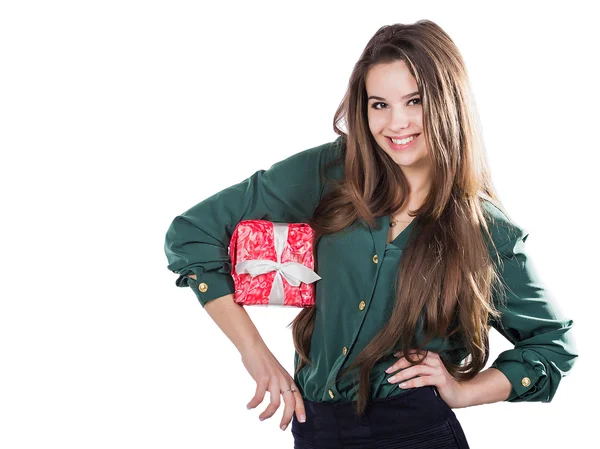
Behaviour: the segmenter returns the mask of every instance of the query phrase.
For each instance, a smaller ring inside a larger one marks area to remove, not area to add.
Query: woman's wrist
[[[502,372],[494,368],[489,368],[477,374],[474,378],[460,382],[463,388],[465,407],[504,401],[509,397],[512,387],[510,382]]]

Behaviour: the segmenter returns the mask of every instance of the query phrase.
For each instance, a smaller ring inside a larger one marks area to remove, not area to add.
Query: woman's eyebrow
[[[402,99],[408,99],[408,98],[418,94],[420,93],[417,91],[410,93],[402,97]],[[381,97],[375,96],[370,96],[369,95],[368,100],[374,99],[377,100],[386,101],[388,101]]]

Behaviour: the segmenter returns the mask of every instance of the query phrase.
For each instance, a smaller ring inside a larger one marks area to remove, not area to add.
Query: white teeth
[[[413,140],[416,136],[412,136],[405,139],[399,140],[398,140],[391,138],[392,142],[395,144],[405,144]]]

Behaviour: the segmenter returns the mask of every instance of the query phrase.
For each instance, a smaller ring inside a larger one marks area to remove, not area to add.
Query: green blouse
[[[401,256],[411,233],[419,231],[415,220],[388,244],[389,215],[377,217],[377,227],[353,225],[339,233],[321,237],[317,250],[319,280],[315,283],[316,317],[309,356],[313,363],[303,367],[294,379],[304,398],[313,401],[356,401],[358,386],[351,373],[334,382],[338,372],[360,352],[389,318],[395,297],[394,285]],[[322,171],[329,178],[340,178],[343,174],[343,141],[339,136],[335,141],[302,151],[274,164],[267,170],[259,170],[246,179],[211,196],[176,217],[167,230],[164,248],[170,270],[180,276],[175,280],[178,287],[191,287],[203,307],[208,301],[234,292],[228,246],[234,229],[241,220],[259,219],[282,223],[307,222],[324,194],[331,187],[322,181]],[[484,201],[484,206],[493,219],[488,223],[494,242],[502,257],[501,277],[505,286],[505,306],[498,308],[503,313],[501,320],[489,323],[515,346],[501,353],[491,366],[502,371],[513,385],[508,401],[551,401],[561,380],[572,368],[578,355],[572,331],[573,321],[561,316],[535,270],[524,246],[528,232],[516,225],[491,203]],[[374,366],[371,375],[371,398],[378,398],[401,394],[406,391],[386,381],[390,375],[384,372],[396,359],[392,352]],[[439,353],[442,358],[458,363],[469,354],[459,341],[439,338],[429,342],[424,348]],[[294,369],[298,366],[299,355],[295,352]],[[192,273],[196,275],[196,280],[187,276]]]

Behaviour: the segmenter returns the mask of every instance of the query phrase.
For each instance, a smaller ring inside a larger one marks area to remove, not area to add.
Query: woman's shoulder
[[[328,167],[332,165],[335,165],[343,160],[346,148],[344,136],[340,136],[333,141],[329,141],[299,152],[292,155],[292,158],[298,159],[309,158],[318,160],[320,164]]]
[[[482,207],[488,228],[490,232],[494,245],[501,254],[504,249],[514,246],[518,240],[525,240],[528,234],[527,230],[510,217],[502,205],[491,200],[487,199],[482,199]],[[490,250],[494,247],[490,245]]]
[[[332,149],[331,147],[333,157],[336,162],[341,162],[345,158],[346,148],[346,135],[340,135],[331,143]]]
[[[344,163],[346,151],[346,139],[344,135],[341,135],[333,141],[326,144],[327,148],[327,154],[325,168],[327,178],[338,180],[343,177],[344,169]]]

